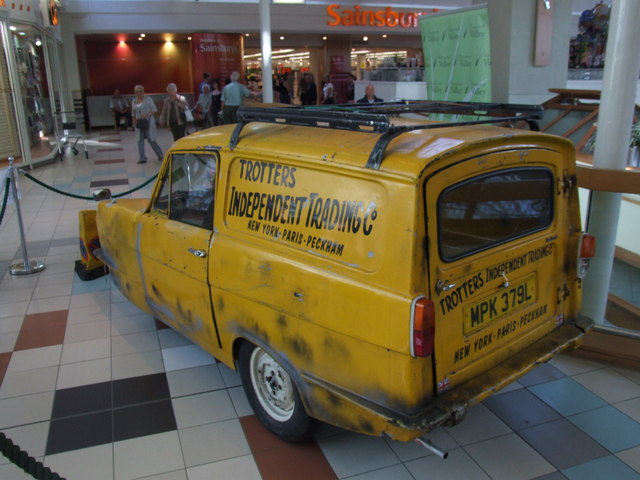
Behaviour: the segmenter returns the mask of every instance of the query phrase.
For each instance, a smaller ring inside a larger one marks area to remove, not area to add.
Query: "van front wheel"
[[[306,438],[312,433],[314,421],[307,415],[296,387],[289,374],[271,355],[261,348],[249,343],[244,343],[239,353],[239,368],[245,392],[256,415],[263,424],[272,432],[283,440],[290,442],[297,442]]]

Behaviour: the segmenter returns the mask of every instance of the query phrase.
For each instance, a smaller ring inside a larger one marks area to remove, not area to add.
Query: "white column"
[[[640,0],[613,0],[606,48],[605,65],[594,157],[594,167],[598,168],[623,170],[626,166],[637,83],[640,72],[640,21]],[[597,250],[584,284],[583,311],[599,324],[603,324],[612,270],[621,198],[621,194],[608,192],[593,191],[587,224],[589,232],[596,236]]]
[[[270,16],[270,9],[269,0],[260,0],[259,10],[260,14],[260,31],[261,39],[262,61],[262,91],[264,103],[273,103],[272,61],[271,33]]]

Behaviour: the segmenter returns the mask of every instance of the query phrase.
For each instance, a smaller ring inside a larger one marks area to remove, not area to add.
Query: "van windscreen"
[[[452,261],[546,228],[553,220],[553,200],[554,184],[552,171],[544,168],[516,168],[485,174],[460,182],[449,187],[440,194],[438,202],[439,248],[441,258],[445,261]]]

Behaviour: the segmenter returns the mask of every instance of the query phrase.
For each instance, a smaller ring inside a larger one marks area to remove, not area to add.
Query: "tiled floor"
[[[418,446],[355,434],[323,426],[314,440],[298,445],[284,444],[263,429],[249,408],[238,375],[171,330],[164,328],[126,301],[106,277],[83,283],[74,276],[73,266],[77,256],[77,210],[93,206],[91,202],[60,196],[22,179],[22,208],[31,257],[44,260],[48,268],[37,275],[15,277],[5,273],[11,261],[20,258],[16,216],[11,205],[0,228],[0,430],[38,459],[69,480],[153,479],[157,480],[252,479],[454,480],[459,479],[640,479],[640,373],[563,354],[471,410],[466,420],[457,427],[439,429],[431,433],[431,441],[451,454],[445,461]],[[95,135],[88,160],[81,155],[33,171],[41,180],[73,193],[88,194],[92,185],[109,185],[115,193],[141,183],[157,171],[157,162],[138,165],[132,133],[102,132]],[[0,456],[0,478],[10,480],[30,478]],[[166,148],[170,143],[168,130],[160,130],[160,145]],[[149,196],[150,186],[133,196]]]

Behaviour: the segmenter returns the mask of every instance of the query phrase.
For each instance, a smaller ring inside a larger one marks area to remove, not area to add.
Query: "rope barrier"
[[[14,464],[30,475],[38,480],[66,480],[57,473],[52,472],[50,468],[45,466],[40,462],[23,450],[10,439],[5,436],[4,433],[0,432],[0,452]]]
[[[21,171],[21,173],[27,178],[31,180],[35,183],[49,190],[59,194],[73,198],[84,200],[94,200],[94,198],[89,196],[85,196],[74,194],[69,192],[65,192],[49,185],[48,185],[34,177],[27,172]],[[117,194],[112,195],[112,198],[118,198],[127,195],[136,191],[146,186],[157,178],[157,173],[150,178],[143,183],[127,191]]]
[[[2,202],[2,207],[0,207],[0,224],[1,226],[2,222],[6,209],[10,187],[10,179],[8,176],[5,180],[5,185],[4,194]]]

